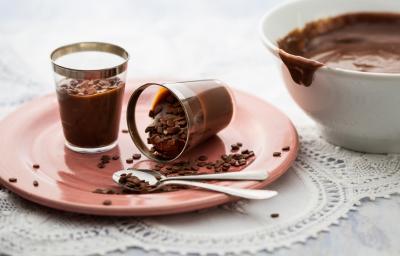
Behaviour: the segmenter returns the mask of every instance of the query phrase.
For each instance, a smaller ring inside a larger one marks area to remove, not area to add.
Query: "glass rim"
[[[52,64],[54,72],[58,74],[69,78],[80,79],[84,79],[88,77],[92,79],[97,79],[113,77],[126,71],[128,62],[130,57],[128,52],[123,48],[119,46],[110,43],[98,42],[79,42],[77,43],[70,44],[59,47],[52,51],[50,57]],[[119,56],[125,60],[120,64],[108,68],[96,69],[76,69],[57,64],[56,60],[61,57],[72,53],[81,52],[86,52],[84,51],[105,52],[110,53]]]

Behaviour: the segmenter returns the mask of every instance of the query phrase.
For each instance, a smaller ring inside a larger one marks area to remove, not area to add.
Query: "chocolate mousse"
[[[117,77],[107,79],[87,80],[66,79],[61,81],[59,86],[57,86],[57,94],[59,102],[60,112],[65,138],[67,142],[77,147],[86,148],[96,148],[110,145],[116,141],[118,136],[120,116],[125,83]]]
[[[154,102],[153,107],[149,112],[149,116],[155,120],[146,128],[145,132],[148,133],[148,144],[153,145],[151,151],[156,155],[162,158],[170,159],[180,154],[184,147],[187,139],[187,122],[185,113],[180,103],[172,93],[165,89],[161,89],[161,90]]]
[[[315,70],[325,65],[329,67],[345,69],[366,72],[389,73],[400,73],[400,14],[394,13],[374,13],[364,12],[362,13],[351,13],[319,20],[309,23],[304,28],[293,31],[277,42],[280,48],[280,56],[284,63],[288,68],[294,81],[299,84],[307,86],[311,85]]]

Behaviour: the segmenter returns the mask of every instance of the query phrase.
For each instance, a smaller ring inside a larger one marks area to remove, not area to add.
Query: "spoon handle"
[[[266,190],[246,189],[236,188],[224,186],[217,185],[206,183],[190,181],[176,180],[169,180],[167,181],[162,181],[160,186],[171,185],[181,185],[192,186],[219,192],[238,197],[249,199],[268,199],[277,195],[278,193],[275,191]]]
[[[256,171],[242,171],[232,172],[213,174],[190,175],[186,176],[179,176],[171,177],[163,179],[164,181],[171,180],[260,180],[260,181],[264,180],[268,178],[268,172],[264,170],[258,170]]]

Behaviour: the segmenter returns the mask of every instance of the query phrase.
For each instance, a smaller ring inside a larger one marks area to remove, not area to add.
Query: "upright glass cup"
[[[148,83],[141,86],[134,91],[129,101],[127,109],[127,122],[130,135],[138,149],[149,158],[155,160],[162,162],[170,162],[176,160],[189,150],[217,133],[229,125],[234,115],[234,99],[231,92],[226,84],[218,80],[197,80],[172,83]],[[187,133],[184,146],[177,154],[167,158],[155,155],[149,146],[145,129],[152,119],[148,118],[147,122],[143,113],[147,114],[149,110],[154,108],[157,101],[166,90],[173,95],[178,101],[182,107],[185,115],[187,126]]]
[[[94,42],[82,42],[60,47],[55,50],[51,53],[52,66],[54,71],[57,95],[59,104],[60,115],[64,133],[66,147],[76,152],[83,153],[97,153],[107,151],[116,146],[119,132],[119,127],[122,103],[126,81],[127,63],[130,55],[122,48],[118,46],[106,43]],[[89,63],[91,68],[75,68],[80,63],[66,64],[61,64],[57,61],[62,58],[71,57],[71,54],[90,54],[87,58],[83,58],[77,61],[82,62],[93,59],[96,60],[93,56],[105,54],[107,58],[109,57],[118,58],[116,64],[101,63],[99,62]]]

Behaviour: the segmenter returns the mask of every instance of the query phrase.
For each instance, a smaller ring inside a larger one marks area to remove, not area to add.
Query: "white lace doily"
[[[400,193],[400,155],[370,155],[352,152],[329,144],[316,135],[312,128],[300,129],[301,147],[298,158],[291,169],[269,188],[279,190],[279,196],[270,200],[262,201],[240,201],[215,208],[187,214],[150,218],[129,218],[95,217],[63,212],[42,207],[21,199],[4,189],[0,189],[0,253],[15,255],[86,255],[124,249],[128,247],[137,247],[150,250],[205,254],[209,253],[224,254],[228,253],[237,254],[262,250],[272,250],[314,237],[320,232],[328,230],[330,225],[335,224],[351,210],[355,210],[361,199],[366,198],[387,197],[391,194]],[[279,218],[271,218],[270,213],[279,213]]]

